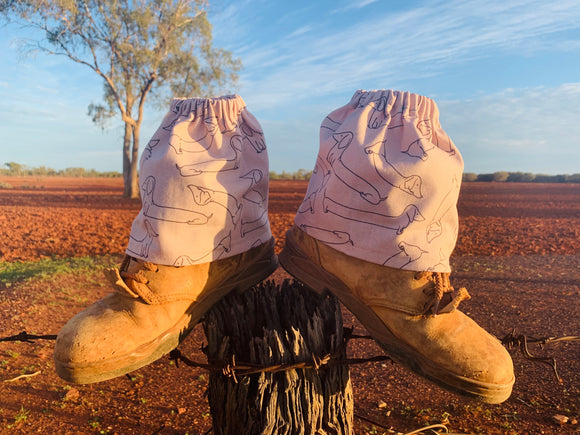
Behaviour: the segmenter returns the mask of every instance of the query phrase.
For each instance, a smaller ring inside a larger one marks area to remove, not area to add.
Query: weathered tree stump
[[[348,366],[340,364],[324,364],[317,368],[295,368],[272,372],[259,371],[253,374],[241,375],[241,367],[255,365],[265,367],[301,363],[309,364],[327,355],[340,354],[345,359],[342,318],[338,300],[332,296],[321,296],[295,281],[285,281],[280,286],[269,280],[242,293],[233,293],[219,302],[205,315],[204,328],[208,342],[207,355],[210,364],[218,365],[235,359],[234,376],[215,370],[209,372],[209,401],[213,423],[213,431],[217,434],[353,434],[353,399]]]

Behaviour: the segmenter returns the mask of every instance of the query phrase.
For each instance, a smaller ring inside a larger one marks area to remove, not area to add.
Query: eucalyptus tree
[[[28,42],[26,48],[64,57],[89,68],[103,80],[104,89],[102,103],[89,105],[88,112],[94,122],[102,126],[110,118],[120,116],[125,128],[122,148],[124,187],[124,196],[137,197],[139,192],[137,171],[141,129],[146,101],[163,106],[173,96],[207,96],[229,84],[235,83],[241,64],[230,52],[212,46],[212,28],[207,16],[208,0],[0,0],[0,13],[5,20],[42,30],[44,35],[41,39]]]

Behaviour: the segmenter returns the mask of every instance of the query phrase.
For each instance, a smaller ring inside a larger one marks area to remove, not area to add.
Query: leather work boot
[[[152,264],[126,256],[120,268],[107,270],[107,275],[116,291],[93,304],[71,319],[60,331],[55,345],[54,356],[56,371],[60,377],[69,382],[84,384],[102,381],[123,375],[153,362],[176,347],[188,334],[204,314],[219,300],[234,289],[243,291],[269,276],[276,269],[278,262],[274,250],[274,238],[241,254],[207,263],[177,267]]]
[[[364,261],[344,254],[320,242],[295,226],[287,232],[285,248],[279,257],[281,265],[292,275],[319,293],[329,291],[336,295],[357,318],[390,357],[421,376],[452,392],[478,399],[488,403],[501,403],[509,397],[514,383],[513,365],[509,354],[497,339],[478,326],[474,321],[457,309],[458,304],[469,297],[465,288],[455,291],[449,284],[448,273],[418,272],[392,268]]]

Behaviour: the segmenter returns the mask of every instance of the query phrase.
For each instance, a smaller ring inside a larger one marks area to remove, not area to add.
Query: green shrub
[[[510,182],[530,182],[534,181],[535,177],[535,174],[527,172],[528,173],[516,172],[511,172],[508,177],[507,181]]]
[[[495,172],[493,175],[493,181],[498,182],[506,182],[509,176],[509,172],[503,171],[498,171],[500,172]]]
[[[494,174],[490,173],[485,173],[487,174],[479,174],[477,180],[477,181],[484,182],[489,182],[493,181]]]
[[[534,182],[541,183],[562,183],[566,181],[566,176],[564,175],[555,175],[537,174],[534,180]]]
[[[63,170],[55,170],[45,166],[35,167],[31,167],[14,162],[3,163],[4,169],[0,167],[0,175],[11,176],[56,176],[79,177],[108,177],[106,178],[122,177],[121,173],[115,171],[99,172],[93,169],[87,170],[83,168],[75,167],[67,168]]]

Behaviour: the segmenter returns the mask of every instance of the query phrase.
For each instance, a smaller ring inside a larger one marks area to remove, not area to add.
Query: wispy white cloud
[[[580,107],[577,103],[580,99],[580,82],[564,84],[556,87],[534,87],[518,89],[508,89],[467,99],[437,101],[442,126],[458,147],[464,158],[466,172],[484,173],[502,170],[556,174],[580,172],[578,165],[580,158]],[[298,107],[299,115],[292,119],[273,121],[266,120],[262,123],[270,149],[270,163],[272,170],[278,171],[299,168],[312,169],[318,149],[318,132],[322,118],[332,110],[347,102],[345,100],[330,107]]]
[[[39,92],[54,94],[56,94],[60,93],[60,89],[56,88],[50,88],[45,86],[39,85],[37,85],[36,88]]]
[[[381,16],[372,15],[367,20],[315,32],[309,31],[307,22],[294,30],[292,39],[283,35],[267,44],[248,46],[241,54],[245,67],[241,80],[243,92],[264,96],[255,98],[266,104],[289,104],[289,98],[295,101],[298,95],[327,95],[335,93],[337,89],[350,89],[360,81],[388,83],[400,81],[401,77],[418,78],[432,75],[466,62],[499,54],[530,54],[539,50],[574,50],[578,41],[554,40],[551,36],[580,26],[580,9],[575,0],[563,0],[556,3],[537,0],[525,0],[505,2],[470,1],[439,1],[423,2],[419,7],[405,11],[392,13],[386,10]]]
[[[313,30],[313,26],[309,25],[305,25],[305,26],[300,27],[295,30],[286,37],[287,39],[291,39],[294,37],[298,36],[303,35],[312,31]]]
[[[561,172],[579,172],[578,162],[580,158],[580,108],[577,103],[580,98],[580,82],[566,84],[556,87],[539,87],[519,89],[506,89],[500,92],[468,100],[446,101],[438,101],[443,127],[462,152],[466,163],[466,170],[472,172],[482,172],[498,170],[514,170],[555,173]]]
[[[356,1],[349,1],[348,4],[342,7],[337,8],[330,12],[333,13],[331,14],[346,12],[352,10],[364,8],[364,7],[377,2],[380,0],[358,0]]]
[[[580,57],[580,8],[577,0],[546,1],[542,0],[423,0],[412,5],[399,4],[396,10],[389,7],[390,2],[369,0],[307,2],[306,6],[263,0],[216,0],[210,13],[215,32],[215,45],[230,50],[243,61],[245,68],[241,74],[238,90],[263,125],[270,151],[271,168],[275,170],[312,169],[318,147],[318,131],[322,118],[332,110],[346,103],[357,88],[374,86],[405,87],[412,84],[414,90],[427,80],[447,82],[437,90],[458,100],[437,97],[443,126],[460,148],[466,161],[466,171],[483,172],[505,169],[538,172],[578,172],[580,125],[580,83],[519,89],[517,78],[494,87],[513,86],[500,92],[481,90],[475,85],[467,91],[471,97],[465,97],[446,76],[475,61],[513,56],[515,60],[544,53],[565,53],[569,57]],[[54,167],[61,165],[63,152],[69,157],[65,166],[90,166],[94,163],[105,170],[119,148],[122,129],[116,125],[103,133],[92,124],[86,114],[87,103],[100,99],[102,84],[81,67],[72,66],[58,58],[39,56],[3,66],[0,72],[0,114],[2,134],[11,133],[16,140],[37,145],[40,137],[43,145],[24,155],[21,147],[3,150],[2,158],[34,165],[47,164]],[[144,140],[153,133],[163,115],[149,112],[142,133]],[[0,35],[0,48],[14,52]],[[349,9],[343,13],[331,13],[346,3]],[[84,158],[79,155],[79,139],[83,141]],[[493,83],[495,72],[489,71],[489,79],[481,82]],[[95,158],[86,158],[86,153],[94,153]],[[106,152],[97,160],[101,150]]]

